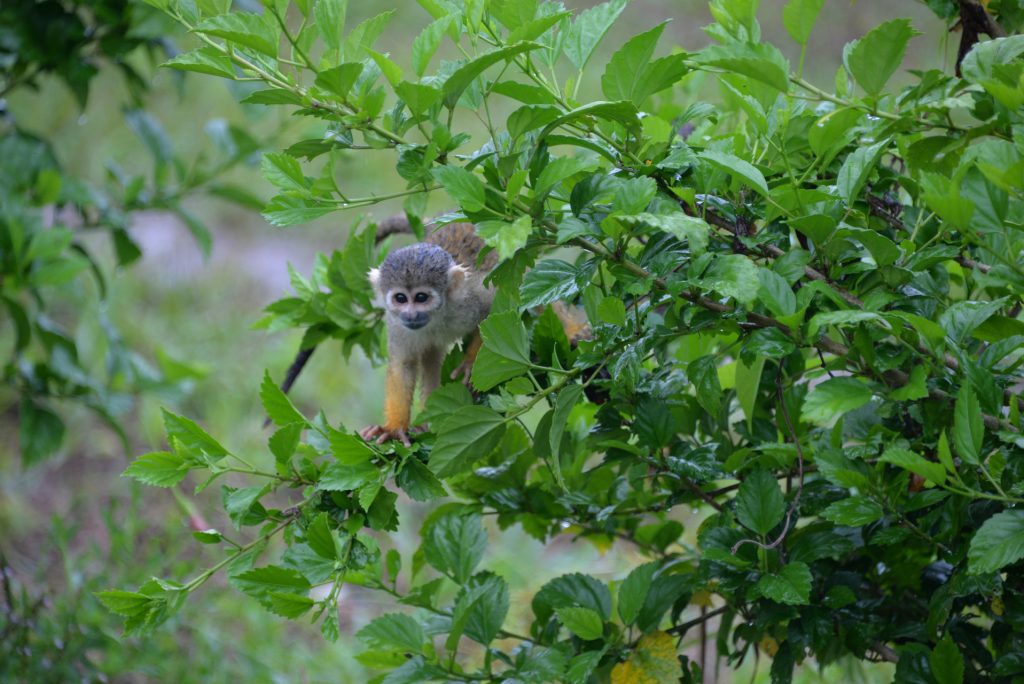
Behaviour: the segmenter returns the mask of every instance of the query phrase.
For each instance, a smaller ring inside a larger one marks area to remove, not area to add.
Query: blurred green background
[[[59,454],[26,470],[18,457],[16,399],[0,386],[0,540],[6,593],[0,626],[5,638],[24,638],[22,656],[37,669],[24,672],[24,681],[203,682],[294,682],[365,681],[367,672],[355,657],[361,648],[351,634],[388,607],[377,595],[349,588],[341,599],[342,639],[330,645],[313,629],[300,629],[272,615],[216,577],[178,618],[149,637],[121,640],[119,619],[103,611],[90,591],[133,587],[155,575],[185,580],[218,560],[217,552],[192,540],[188,517],[196,515],[209,527],[228,528],[212,487],[191,511],[169,491],[139,487],[118,475],[135,455],[162,448],[161,405],[194,419],[231,448],[256,460],[267,458],[258,389],[264,367],[280,379],[299,344],[298,332],[270,334],[251,328],[263,307],[289,290],[288,264],[308,274],[316,253],[341,246],[357,214],[340,212],[302,228],[274,229],[254,212],[205,198],[187,205],[213,231],[213,252],[205,259],[184,225],[170,213],[146,212],[131,216],[131,232],[145,253],[141,261],[119,273],[105,237],[92,242],[114,286],[101,304],[88,276],[52,296],[68,316],[79,316],[78,341],[87,367],[102,368],[105,349],[98,331],[104,314],[111,317],[130,346],[156,365],[162,356],[187,361],[196,376],[176,391],[141,396],[124,421],[132,448],[127,454],[114,434],[80,406],[59,406],[69,428]],[[120,74],[106,69],[96,78],[84,111],[58,79],[45,79],[37,92],[19,88],[7,98],[8,114],[23,128],[51,139],[68,173],[100,182],[112,162],[134,173],[150,173],[151,161],[121,115],[130,97]],[[203,129],[215,120],[232,121],[279,148],[322,132],[291,121],[280,109],[236,104],[248,89],[242,84],[161,69],[139,54],[135,64],[151,81],[143,106],[164,125],[175,151],[189,159],[211,145]],[[923,34],[912,42],[904,67],[950,66],[956,43],[923,2],[828,1],[811,40],[805,71],[808,79],[830,90],[844,44],[884,20],[906,15]],[[526,625],[526,607],[535,588],[554,576],[582,567],[604,580],[619,578],[641,559],[623,542],[606,551],[568,534],[544,546],[515,529],[503,532],[484,565],[506,576],[513,588],[512,630]],[[380,417],[383,373],[358,355],[346,361],[332,344],[314,357],[292,394],[298,406],[310,412],[322,407],[331,421],[358,428]],[[696,0],[633,0],[594,58],[593,80],[601,75],[601,62],[631,35],[671,18],[661,45],[662,55],[674,45],[693,51],[709,42],[700,29],[711,21],[706,3]],[[346,156],[335,174],[349,197],[401,190],[390,151],[369,151]],[[429,17],[413,0],[392,3],[395,14],[378,48],[407,65],[410,42]],[[796,63],[798,49],[781,28],[782,0],[765,0],[759,14],[764,35]],[[890,671],[829,668],[822,673],[804,665],[799,681],[888,681]],[[406,503],[401,531],[391,542],[408,558],[423,510]],[[738,673],[709,674],[707,681],[768,681],[768,664],[747,662]],[[232,179],[266,198],[271,193],[256,167],[232,170]],[[389,8],[387,3],[351,3],[350,23]],[[718,98],[714,82],[689,82],[686,97]],[[0,352],[6,355],[14,337],[9,321],[0,319]],[[584,82],[580,99],[599,99],[593,82]],[[401,208],[385,202],[371,214],[379,219]],[[692,533],[694,511],[677,511]],[[185,49],[192,39],[179,33],[173,37]],[[432,208],[443,210],[444,197],[434,197]],[[566,2],[580,9],[594,2]]]

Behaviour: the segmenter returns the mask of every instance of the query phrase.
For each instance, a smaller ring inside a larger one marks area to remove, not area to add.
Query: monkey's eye
[[[422,303],[426,302],[429,298],[428,294],[423,292],[419,292],[414,297],[414,301],[417,303]]]
[[[394,295],[394,299],[397,303],[402,304],[407,303],[408,299],[404,293],[397,293]]]

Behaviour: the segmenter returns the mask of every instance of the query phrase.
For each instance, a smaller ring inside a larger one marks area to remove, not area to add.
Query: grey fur
[[[418,243],[391,252],[380,266],[379,273],[379,286],[382,292],[395,288],[411,289],[418,286],[428,286],[442,292],[446,289],[449,281],[449,273],[455,262],[449,253],[437,245],[426,243]]]

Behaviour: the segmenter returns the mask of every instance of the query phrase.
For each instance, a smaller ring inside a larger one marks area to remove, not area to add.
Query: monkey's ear
[[[448,276],[448,294],[450,295],[464,283],[465,279],[469,272],[467,268],[461,265],[456,264],[449,269]]]
[[[380,273],[379,268],[372,268],[368,273],[368,278],[371,285],[374,289],[379,289]]]

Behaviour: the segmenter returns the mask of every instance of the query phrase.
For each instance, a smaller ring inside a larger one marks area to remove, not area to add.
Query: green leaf
[[[510,223],[503,221],[484,221],[476,224],[476,231],[486,244],[496,250],[501,260],[506,260],[512,258],[516,252],[524,247],[533,229],[532,220],[529,215],[520,215],[514,222]]]
[[[546,305],[558,300],[571,300],[580,290],[578,281],[579,271],[574,265],[564,261],[555,259],[546,259],[538,263],[535,268],[527,273],[521,288],[522,308],[528,309]]]
[[[414,39],[412,47],[412,60],[414,72],[422,78],[431,59],[436,52],[443,36],[454,19],[453,15],[448,15],[436,20],[430,24]]]
[[[918,33],[911,25],[910,20],[901,18],[886,22],[869,31],[866,35],[847,46],[846,55],[846,64],[854,78],[868,94],[874,96],[879,94],[889,79],[902,62],[908,41]]]
[[[272,565],[263,567],[251,569],[229,578],[230,583],[238,589],[258,599],[262,602],[268,602],[271,593],[294,594],[298,591],[305,592],[311,588],[309,581],[296,570]]]
[[[473,404],[473,399],[468,389],[461,383],[450,383],[444,385],[433,392],[427,400],[425,409],[419,418],[424,422],[437,426],[450,415],[460,408]]]
[[[367,47],[367,52],[384,75],[389,84],[393,87],[404,81],[401,69],[395,62],[385,55]]]
[[[291,401],[271,378],[269,372],[265,370],[265,374],[260,390],[260,397],[266,412],[271,421],[280,426],[296,423],[308,424],[305,418],[294,406]]]
[[[446,496],[447,492],[443,485],[424,463],[413,457],[409,457],[396,477],[396,483],[413,500],[423,502]]]
[[[343,100],[347,98],[354,84],[363,71],[364,67],[362,63],[348,62],[322,71],[318,73],[314,82],[316,86],[337,96]]]
[[[929,461],[909,450],[898,447],[888,447],[881,457],[879,461],[895,465],[918,475],[938,485],[944,484],[946,477],[946,470],[941,464]]]
[[[498,637],[510,607],[509,588],[507,582],[501,577],[489,572],[483,572],[473,576],[467,584],[464,591],[457,596],[453,616],[453,623],[464,613],[464,633],[475,641],[486,646]]]
[[[140,593],[117,590],[109,590],[95,593],[95,595],[108,610],[121,616],[130,617],[148,612],[155,600],[152,596]]]
[[[788,75],[788,64],[778,48],[766,43],[731,43],[724,45],[713,45],[703,50],[694,57],[700,63],[719,67],[729,72],[734,72],[769,86],[783,93],[787,92],[789,84]]]
[[[266,55],[276,58],[278,53],[278,34],[261,16],[246,12],[230,12],[208,18],[197,25],[194,30],[209,36],[222,38],[244,47],[250,48]]]
[[[839,377],[827,380],[815,386],[805,398],[801,411],[801,419],[808,422],[817,423],[828,423],[843,414],[864,405],[871,400],[873,393],[869,386],[854,377]]]
[[[555,578],[543,586],[534,596],[532,603],[534,614],[539,621],[544,622],[559,608],[577,606],[591,609],[605,621],[611,618],[611,595],[607,586],[593,577],[579,573],[571,573]]]
[[[640,108],[649,96],[672,85],[689,70],[684,63],[686,56],[682,54],[651,61],[655,46],[667,22],[663,23],[632,38],[612,56],[606,67],[601,79],[602,91],[609,100],[630,100]]]
[[[721,408],[722,390],[718,375],[717,358],[713,355],[705,355],[695,360],[688,365],[687,374],[696,391],[696,396],[699,404],[713,417],[717,416]]]
[[[686,241],[692,255],[697,256],[705,252],[709,237],[710,227],[701,217],[690,216],[680,211],[664,214],[641,213],[637,214],[614,216],[617,220],[630,225],[640,223],[648,225],[673,236],[682,241]]]
[[[189,469],[188,464],[183,457],[177,454],[165,452],[153,452],[138,457],[123,471],[122,476],[129,477],[145,484],[160,487],[173,487],[183,480]]]
[[[738,519],[744,526],[760,535],[764,536],[781,522],[785,513],[785,504],[782,492],[776,479],[767,470],[759,469],[751,472],[742,482],[736,497],[736,514]]]
[[[758,271],[759,286],[758,293],[759,299],[773,315],[779,317],[792,315],[796,310],[796,298],[788,281],[773,271],[761,267]],[[808,334],[813,337],[813,332]]]
[[[205,47],[188,52],[180,53],[162,64],[161,66],[184,71],[189,71],[228,78],[233,80],[236,76],[235,69],[229,56],[212,47]]]
[[[326,491],[350,491],[355,490],[378,478],[379,472],[377,467],[370,461],[356,464],[350,464],[335,462],[328,463],[322,472],[317,485],[318,489]]]
[[[426,634],[421,626],[410,616],[399,613],[388,613],[375,619],[357,632],[356,636],[372,647],[397,650],[403,652],[415,654],[421,653],[426,641]]]
[[[972,575],[998,571],[1005,566],[1024,558],[1024,510],[1007,510],[993,516],[984,522],[971,541],[968,553],[968,570]]]
[[[513,45],[509,45],[480,56],[459,68],[445,82],[443,88],[445,106],[450,109],[454,108],[462,94],[472,83],[479,76],[488,68],[497,63],[511,58],[522,53],[544,47],[540,44],[529,42],[522,42]]]
[[[577,607],[562,607],[555,610],[559,619],[568,630],[585,641],[600,639],[603,633],[603,622],[600,615],[589,608]]]
[[[970,384],[964,383],[958,393],[954,413],[954,420],[952,436],[956,451],[965,462],[971,465],[978,465],[981,460],[981,452],[985,430],[980,405]]]
[[[628,0],[611,0],[579,13],[567,31],[563,45],[564,54],[576,68],[582,71],[599,43],[626,6]]]
[[[304,175],[297,159],[285,153],[265,153],[262,160],[262,171],[265,178],[272,184],[282,190],[304,193],[308,191],[311,182]]]
[[[889,140],[887,139],[866,147],[857,147],[844,161],[838,173],[837,184],[840,196],[845,200],[848,205],[852,205],[858,198],[861,190],[877,164],[882,154],[889,145]]]
[[[579,107],[568,112],[546,126],[538,137],[538,141],[544,139],[558,127],[590,117],[595,117],[620,123],[629,129],[636,129],[639,123],[638,111],[633,103],[624,101],[612,102],[598,101]]]
[[[283,427],[278,430],[269,438],[268,443],[269,448],[278,463],[287,463],[294,454],[299,444],[304,427],[304,423],[293,423]]]
[[[741,360],[737,362],[735,379],[737,400],[746,418],[748,430],[752,425],[761,377],[766,358],[760,355],[750,367]]]
[[[601,322],[619,326],[623,326],[626,322],[627,318],[627,311],[624,302],[618,297],[608,296],[603,298],[598,306],[598,317]]]
[[[553,412],[551,426],[549,434],[549,442],[551,453],[553,454],[552,461],[557,464],[559,460],[558,456],[561,452],[561,445],[562,437],[567,426],[569,415],[583,395],[584,390],[581,384],[571,384],[559,391]],[[560,471],[555,474],[561,480]]]
[[[778,573],[763,575],[757,583],[757,588],[763,596],[779,603],[790,605],[806,605],[810,603],[810,592],[812,584],[812,577],[810,569],[804,562],[791,562],[781,568]]]
[[[331,49],[337,49],[343,44],[345,22],[347,10],[347,0],[315,0],[314,9],[314,15],[316,22],[316,27],[325,45]]]
[[[321,512],[306,529],[306,539],[309,547],[321,557],[330,560],[335,560],[337,557],[334,532],[330,529],[327,512]]]
[[[439,477],[449,477],[466,471],[477,461],[487,456],[500,440],[505,430],[505,422],[503,417],[491,409],[484,406],[473,405],[464,407],[452,414],[435,429],[438,435],[428,463],[429,469]]]
[[[509,135],[514,139],[520,138],[525,133],[547,125],[561,116],[562,110],[555,106],[547,104],[528,104],[517,109],[510,114],[507,120],[507,127]]]
[[[831,326],[843,327],[848,326],[855,326],[860,323],[868,321],[873,322],[880,322],[887,330],[889,326],[880,314],[874,312],[858,310],[826,311],[815,315],[808,324],[807,335],[809,339],[814,340],[820,329]]]
[[[783,23],[787,32],[793,40],[802,45],[807,43],[825,0],[789,0],[783,10]]]
[[[534,194],[538,200],[544,197],[566,179],[595,167],[595,161],[591,159],[572,157],[558,157],[548,163],[540,174],[534,186]]]
[[[883,509],[878,503],[866,497],[860,496],[854,496],[830,504],[822,513],[822,517],[838,525],[853,527],[860,527],[879,520],[883,515]]]
[[[726,254],[717,256],[703,283],[709,288],[724,296],[731,297],[744,306],[748,308],[756,301],[760,285],[758,268],[747,256],[735,254]]]
[[[425,531],[422,546],[424,556],[429,564],[440,572],[450,575],[457,583],[462,584],[468,580],[482,557],[487,543],[487,538],[479,515],[460,512],[450,512],[431,522]]]
[[[472,377],[473,386],[478,390],[486,391],[507,380],[524,373],[530,366],[528,336],[518,311],[505,311],[500,313],[493,313],[480,324],[479,331],[484,343],[473,366]]]
[[[753,165],[731,154],[713,150],[705,150],[697,155],[702,159],[717,168],[743,180],[745,184],[753,189],[766,198],[769,196],[769,190],[764,175]]]
[[[943,430],[940,435],[936,450],[938,459],[946,469],[947,473],[952,474],[956,474],[956,469],[949,445],[945,430]]]
[[[271,612],[282,617],[293,619],[300,617],[311,609],[314,605],[314,601],[307,596],[303,596],[292,593],[282,592],[271,592],[267,595],[266,606]]]
[[[433,169],[433,175],[451,197],[465,210],[469,212],[481,211],[485,203],[485,188],[482,182],[471,172],[462,167],[446,165]]]
[[[289,226],[312,221],[338,210],[337,205],[317,202],[309,199],[280,195],[273,198],[264,209],[262,216],[271,224],[277,226]]]
[[[632,625],[638,616],[646,598],[652,581],[659,567],[659,562],[651,562],[635,567],[621,584],[618,591],[618,613],[624,625],[628,626]]]
[[[178,446],[192,453],[199,454],[205,454],[214,458],[220,458],[226,456],[230,453],[212,437],[194,422],[187,418],[181,417],[163,409],[162,413],[165,430],[169,439],[177,440]]]
[[[53,453],[59,448],[65,433],[65,427],[63,422],[56,414],[25,396],[20,404],[19,421],[19,443],[23,461],[26,466],[33,464],[45,458]]]
[[[963,656],[948,631],[933,650],[929,658],[930,670],[937,684],[962,684],[964,680],[965,666]]]

